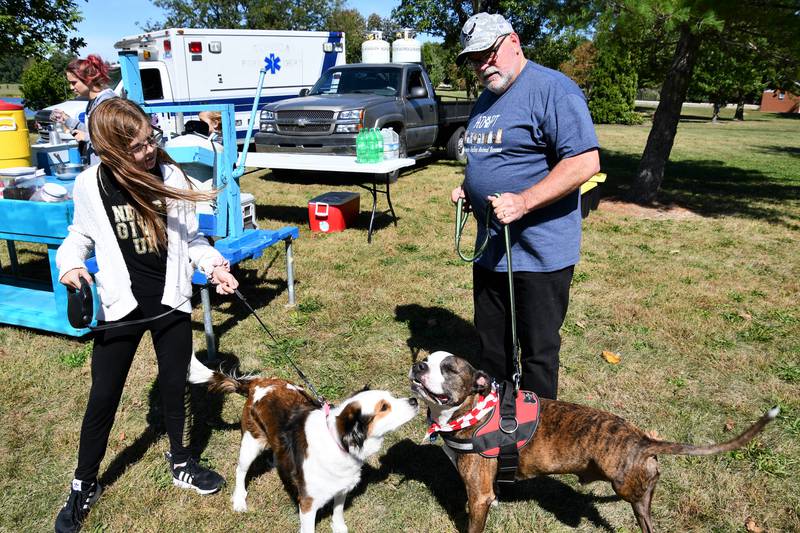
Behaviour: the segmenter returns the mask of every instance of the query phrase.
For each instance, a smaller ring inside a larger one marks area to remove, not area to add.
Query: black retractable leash
[[[512,382],[504,381],[498,385],[498,394],[499,398],[498,407],[500,415],[500,430],[506,433],[514,433],[518,427],[516,412],[516,397],[519,391],[521,375],[521,351],[517,335],[515,299],[509,225],[503,225],[507,266],[511,315],[512,339],[514,350],[514,363],[515,371],[512,377]],[[469,213],[465,213],[463,209],[463,198],[459,198],[456,207],[455,244],[456,250],[460,258],[467,262],[475,262],[485,250],[488,243],[489,236],[490,216],[492,215],[491,204],[487,204],[485,216],[485,238],[470,257],[466,256],[461,252],[460,243],[463,229],[469,217]],[[500,447],[498,458],[498,467],[496,483],[514,483],[519,461],[519,453],[515,439]],[[499,197],[500,193],[494,195]]]
[[[153,317],[122,322],[116,322],[99,326],[90,326],[94,317],[93,296],[89,283],[81,277],[81,289],[68,288],[68,298],[67,313],[70,324],[77,329],[89,328],[93,332],[149,322],[166,316],[191,299],[190,297],[176,307],[161,314]],[[314,395],[313,401],[317,403],[319,407],[323,407],[327,402],[324,397],[319,394],[314,386],[292,359],[286,351],[284,355],[301,379]],[[235,288],[234,293],[242,302],[277,346],[279,343],[240,291]]]
[[[80,281],[81,285],[80,289],[68,288],[67,314],[69,323],[76,329],[82,329],[87,328],[94,332],[141,324],[157,320],[173,312],[196,294],[196,291],[177,306],[153,317],[120,322],[116,322],[92,327],[91,323],[94,317],[93,297],[90,284],[81,276]]]
[[[327,402],[324,397],[320,395],[310,381],[292,359],[287,352],[284,352],[284,356],[289,362],[301,379],[313,394],[315,398],[314,400],[318,405],[318,407],[323,407]],[[265,324],[257,314],[253,308],[238,289],[234,289],[234,293],[242,302],[256,319],[275,344],[276,346],[279,344],[278,340],[274,337]]]

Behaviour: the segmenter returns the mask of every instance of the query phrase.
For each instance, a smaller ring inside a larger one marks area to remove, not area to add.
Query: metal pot
[[[60,163],[51,165],[51,171],[55,177],[61,180],[73,180],[82,171],[86,168],[86,165],[79,163]]]

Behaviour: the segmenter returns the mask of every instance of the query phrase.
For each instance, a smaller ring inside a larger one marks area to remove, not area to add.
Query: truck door
[[[438,119],[435,99],[429,85],[425,81],[421,67],[411,67],[407,72],[404,100],[405,102],[407,147],[409,151],[426,149],[434,144],[438,131]],[[412,97],[412,92],[418,92],[422,94]]]

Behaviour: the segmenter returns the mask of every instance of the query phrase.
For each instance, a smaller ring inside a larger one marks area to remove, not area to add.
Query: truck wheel
[[[464,146],[465,131],[465,127],[458,127],[451,135],[446,146],[446,152],[448,159],[449,159],[461,162],[466,162],[466,154]]]

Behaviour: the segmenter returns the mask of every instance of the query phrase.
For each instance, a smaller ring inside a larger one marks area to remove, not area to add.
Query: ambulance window
[[[145,101],[156,100],[162,100],[164,97],[161,79],[161,74],[159,70],[150,68],[152,69],[142,69],[141,72],[142,87],[144,99]]]

